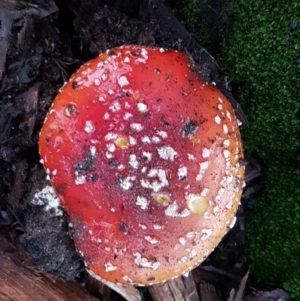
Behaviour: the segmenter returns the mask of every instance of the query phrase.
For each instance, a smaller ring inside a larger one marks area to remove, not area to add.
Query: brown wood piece
[[[3,301],[56,301],[100,301],[88,294],[78,283],[64,280],[44,272],[38,271],[34,266],[26,255],[18,250],[13,244],[8,241],[2,230],[0,233],[0,300]]]
[[[249,270],[244,276],[240,282],[239,286],[237,290],[233,289],[232,289],[228,298],[227,301],[242,301],[243,298],[246,285],[249,275]]]
[[[199,301],[199,298],[195,284],[191,274],[186,277],[180,277],[173,279],[161,284],[156,284],[149,287],[149,291],[154,301]]]
[[[215,287],[211,284],[204,281],[201,281],[199,291],[200,289],[200,297],[202,301],[221,301],[221,300],[216,291]]]

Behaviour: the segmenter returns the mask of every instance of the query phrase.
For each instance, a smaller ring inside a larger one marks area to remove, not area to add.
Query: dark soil
[[[0,46],[0,96],[0,227],[7,227],[11,233],[12,238],[20,248],[29,254],[39,268],[68,279],[77,279],[84,281],[84,267],[79,254],[76,252],[72,239],[72,232],[67,216],[56,216],[31,203],[33,197],[46,183],[46,175],[39,161],[38,146],[38,137],[45,115],[60,87],[81,64],[110,48],[124,44],[139,44],[173,48],[187,53],[195,61],[203,78],[210,82],[215,82],[222,92],[230,99],[238,117],[242,122],[246,123],[246,119],[230,91],[224,78],[220,74],[218,65],[212,57],[205,51],[165,5],[161,0],[140,1],[136,0],[87,1],[73,0],[56,1],[36,0],[26,5],[22,1],[17,10],[9,5],[4,9],[0,6],[1,27],[0,32],[4,41]],[[195,270],[195,280],[199,275],[216,286],[226,299],[231,289],[238,286],[239,281],[246,270],[244,263],[244,213],[241,205],[237,224],[226,237],[211,257],[204,264],[204,268]],[[213,270],[207,267],[212,266],[216,261],[224,271],[223,275],[218,269]]]

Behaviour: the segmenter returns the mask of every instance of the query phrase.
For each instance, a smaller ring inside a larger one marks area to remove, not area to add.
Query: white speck
[[[90,154],[93,156],[97,155],[96,154],[96,148],[97,147],[94,146],[90,147]]]
[[[142,156],[146,158],[147,158],[148,161],[151,161],[152,157],[152,153],[143,151]]]
[[[237,218],[235,217],[234,217],[229,226],[230,229],[231,227],[231,229],[235,226]]]
[[[123,61],[125,63],[129,63],[130,62],[130,58],[129,57],[125,57]]]
[[[225,134],[228,134],[228,127],[225,123],[223,126],[223,130]]]
[[[153,224],[153,228],[156,230],[160,230],[164,227],[160,224]]]
[[[139,123],[131,123],[130,126],[131,129],[138,132],[142,131],[144,127]]]
[[[107,75],[105,74],[104,73],[101,77],[101,78],[104,82],[107,78]]]
[[[196,236],[197,232],[187,232],[186,236],[188,239],[192,239]]]
[[[142,179],[141,182],[142,187],[146,188],[151,189],[155,192],[162,190],[160,189],[169,185],[169,183],[167,179],[165,170],[159,169],[151,169],[148,174],[148,177],[152,178],[157,176],[159,178],[160,182],[159,182],[155,180],[151,183],[150,182],[148,179]]]
[[[223,145],[225,147],[229,147],[230,143],[230,141],[231,140],[228,139],[224,140]]]
[[[177,152],[170,146],[162,146],[164,147],[157,148],[158,153],[161,158],[165,160],[169,160],[174,161],[174,159],[177,154]]]
[[[196,177],[196,181],[201,181],[201,180],[203,177],[206,170],[208,169],[209,163],[208,161],[203,161],[205,162],[202,162],[198,165],[200,165],[200,170]]]
[[[54,176],[57,175],[57,169],[56,169],[52,171],[52,175]]]
[[[35,194],[31,202],[34,205],[40,206],[44,206],[45,211],[49,211],[50,209],[54,209],[53,215],[58,216],[62,216],[63,214],[62,210],[60,208],[60,201],[54,190],[52,186],[46,186],[40,191]]]
[[[105,113],[103,118],[105,119],[103,120],[109,120],[110,116],[109,113],[105,112],[107,113]]]
[[[226,116],[231,122],[231,115],[229,111],[226,111]]]
[[[210,152],[211,152],[209,149],[205,148],[202,150],[202,157],[204,158],[208,158],[210,156]]]
[[[159,137],[155,136],[153,136],[151,140],[152,140],[152,142],[156,144],[160,142],[161,141]]]
[[[112,143],[108,143],[106,146],[106,148],[107,148],[109,152],[114,152],[116,150],[116,146]]]
[[[94,231],[90,230],[87,232],[91,235],[94,233],[92,232]]]
[[[204,188],[200,194],[201,196],[206,197],[208,195],[209,189],[208,188]]]
[[[137,144],[137,141],[134,137],[130,136],[129,137],[129,142],[131,146],[132,144],[132,146]]]
[[[106,158],[109,159],[113,158],[115,156],[113,154],[107,151],[105,154]]]
[[[126,253],[127,249],[126,247],[124,248],[119,248],[121,249],[114,248],[113,250],[116,255],[122,256]]]
[[[130,154],[129,159],[129,165],[130,165],[135,169],[137,169],[139,165],[139,161],[138,163],[137,158],[135,154]]]
[[[177,250],[181,247],[180,244],[176,244],[174,247],[174,250]]]
[[[218,104],[217,108],[220,110],[222,110],[223,106],[222,108],[222,104]]]
[[[165,50],[163,48],[159,48],[159,50],[162,54]]]
[[[105,263],[105,272],[109,272],[117,270],[117,267],[112,264],[109,262],[107,263]]]
[[[118,84],[122,87],[130,84],[129,83],[129,82],[126,76],[120,76],[118,80]]]
[[[141,229],[146,230],[147,228],[147,226],[143,224],[138,224],[138,225]]]
[[[221,119],[218,115],[214,117],[214,119],[215,123],[220,124],[221,123]]]
[[[87,121],[86,120],[84,129],[86,133],[90,133],[94,132],[95,128],[94,129],[94,125],[92,121]]]
[[[99,96],[99,100],[100,102],[104,102],[105,100],[106,99],[102,96]]]
[[[224,188],[220,188],[218,192],[216,198],[215,196],[215,201],[220,201],[220,200],[226,189]]]
[[[86,176],[84,175],[76,175],[75,182],[76,185],[81,185],[85,183],[86,183]]]
[[[132,182],[137,178],[134,176],[129,176],[124,179],[120,180],[120,185],[124,190],[128,190],[132,187],[133,183]]]
[[[114,93],[115,92],[111,89],[109,89],[108,92],[109,95],[113,95]]]
[[[149,202],[145,197],[141,196],[137,196],[136,203],[136,205],[140,207],[143,210],[147,210],[149,205]]]
[[[201,231],[202,233],[201,240],[205,240],[207,239],[211,236],[212,232],[212,230],[210,229],[202,229]]]
[[[187,169],[188,168],[184,166],[179,168],[177,173],[179,181],[180,180],[186,179],[188,175]]]
[[[188,155],[188,160],[193,161],[196,159],[194,155],[193,154],[189,154],[188,152],[187,157]]]
[[[142,58],[138,58],[134,61],[137,63],[144,63],[145,65],[146,61],[146,60]]]
[[[128,120],[132,117],[134,116],[130,113],[128,112],[127,111],[124,115],[123,119],[126,120]]]
[[[113,140],[117,139],[118,135],[114,133],[108,133],[105,137],[105,139],[106,141]]]
[[[121,110],[121,106],[119,102],[118,101],[114,101],[116,102],[113,102],[111,106],[108,108],[113,112],[117,112]]]
[[[210,219],[211,218],[211,214],[207,211],[206,212],[205,211],[203,215],[204,219]]]
[[[111,250],[111,248],[110,247],[106,247],[103,249],[107,252],[110,252]]]
[[[147,53],[148,55],[148,51],[144,48],[142,48],[141,53],[141,54],[146,61],[148,58]]]
[[[171,217],[186,217],[190,215],[190,211],[188,209],[184,209],[181,213],[176,212],[178,211],[178,206],[176,202],[176,201],[171,204],[165,209],[165,215]]]
[[[155,244],[159,243],[159,240],[150,236],[146,236],[144,237],[146,241],[150,242],[151,244]]]
[[[231,209],[232,207],[232,201],[228,202],[226,205],[226,209]]]
[[[139,112],[143,113],[147,112],[148,108],[146,104],[140,102],[140,103],[137,104],[137,105]]]
[[[230,151],[226,150],[225,151],[224,149],[223,154],[226,159],[228,159],[230,155]]]
[[[156,132],[157,134],[158,135],[164,139],[168,138],[168,136],[167,132],[163,131],[158,131]]]
[[[130,283],[134,283],[133,282],[131,278],[127,276],[123,276],[123,280],[126,282]]]
[[[95,78],[94,81],[94,85],[99,86],[100,85],[100,81],[99,78]]]
[[[125,165],[121,164],[117,167],[119,171],[120,170],[124,170],[125,169]]]
[[[180,237],[179,240],[179,241],[181,245],[185,245],[186,243],[186,239],[184,237]]]
[[[223,103],[223,100],[219,97],[218,96],[218,101],[221,103]]]
[[[160,265],[160,263],[158,262],[151,262],[146,259],[147,258],[142,257],[140,253],[137,252],[132,255],[135,257],[134,261],[136,265],[147,268],[150,268],[154,270],[154,271],[158,269]]]
[[[145,166],[143,167],[142,167],[141,171],[142,173],[146,173],[147,169],[147,167]]]
[[[147,136],[145,136],[141,138],[141,141],[146,144],[151,144],[151,141],[149,137]]]
[[[189,256],[190,258],[191,259],[195,257],[197,253],[196,252],[193,248],[190,252]]]
[[[238,118],[237,120],[238,126],[242,126],[243,124]]]

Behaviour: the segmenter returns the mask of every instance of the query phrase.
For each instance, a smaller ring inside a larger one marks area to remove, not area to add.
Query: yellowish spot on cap
[[[209,204],[208,200],[204,197],[200,195],[193,195],[192,197],[188,198],[188,206],[192,213],[197,214],[202,214],[206,211],[208,210]]]
[[[140,94],[138,93],[134,93],[133,95],[133,99],[136,101],[138,101],[140,98]]]
[[[130,145],[129,139],[125,136],[121,137],[118,137],[115,141],[116,146],[121,149],[127,149]]]
[[[172,201],[171,200],[169,196],[169,195],[162,193],[156,193],[152,195],[154,196],[153,197],[156,202],[160,205],[165,206],[170,205],[168,204]]]
[[[189,137],[190,140],[193,145],[195,145],[199,143],[200,142],[200,138],[199,140],[196,136],[193,136]]]

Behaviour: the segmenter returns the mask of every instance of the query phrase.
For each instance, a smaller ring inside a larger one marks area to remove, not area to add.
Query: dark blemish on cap
[[[181,132],[181,136],[183,137],[190,136],[194,135],[197,130],[199,126],[198,122],[193,120],[187,120],[184,126],[184,127]]]

